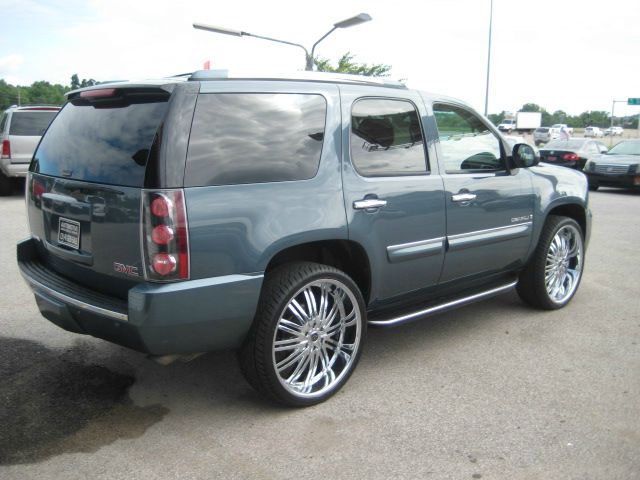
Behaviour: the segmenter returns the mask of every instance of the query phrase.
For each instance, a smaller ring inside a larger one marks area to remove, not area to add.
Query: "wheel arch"
[[[574,219],[579,224],[584,238],[586,239],[588,235],[587,214],[584,206],[578,203],[564,203],[566,204],[557,205],[550,208],[545,217],[545,222],[550,215],[563,216]]]
[[[265,269],[265,275],[280,265],[296,261],[309,261],[332,266],[339,269],[351,277],[361,291],[366,304],[368,304],[371,291],[371,268],[368,256],[364,248],[359,243],[349,240],[321,240],[290,246],[279,251],[271,257]]]

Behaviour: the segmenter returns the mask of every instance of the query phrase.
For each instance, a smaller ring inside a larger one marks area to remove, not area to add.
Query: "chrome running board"
[[[419,318],[431,315],[440,312],[448,310],[503,293],[513,288],[517,283],[517,281],[513,281],[505,285],[454,300],[400,316],[387,319],[369,321],[368,324],[374,326],[394,326],[415,320]]]

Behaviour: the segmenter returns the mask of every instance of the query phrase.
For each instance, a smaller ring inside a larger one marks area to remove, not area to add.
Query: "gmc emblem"
[[[131,276],[139,276],[138,269],[137,267],[116,262],[114,262],[113,265],[115,271],[119,273],[125,274]]]

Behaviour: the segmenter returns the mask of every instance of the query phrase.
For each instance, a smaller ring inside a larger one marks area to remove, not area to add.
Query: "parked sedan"
[[[600,141],[581,138],[571,138],[573,139],[563,140],[559,139],[551,141],[540,150],[540,160],[545,162],[576,169],[582,170],[586,162],[594,156],[607,151],[607,147]]]
[[[586,164],[584,168],[584,173],[588,176],[590,190],[597,190],[601,185],[606,186],[624,188],[640,188],[640,140],[628,140],[619,143],[613,147],[606,153],[592,157]]]

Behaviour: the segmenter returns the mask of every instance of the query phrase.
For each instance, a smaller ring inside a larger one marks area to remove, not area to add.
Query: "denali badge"
[[[129,265],[125,265],[121,263],[115,262],[114,261],[113,265],[116,272],[125,274],[131,276],[139,276],[138,269],[137,267]]]
[[[528,215],[519,217],[515,217],[511,218],[511,222],[513,223],[520,222],[528,221],[532,219],[533,217],[532,213],[531,215]]]

